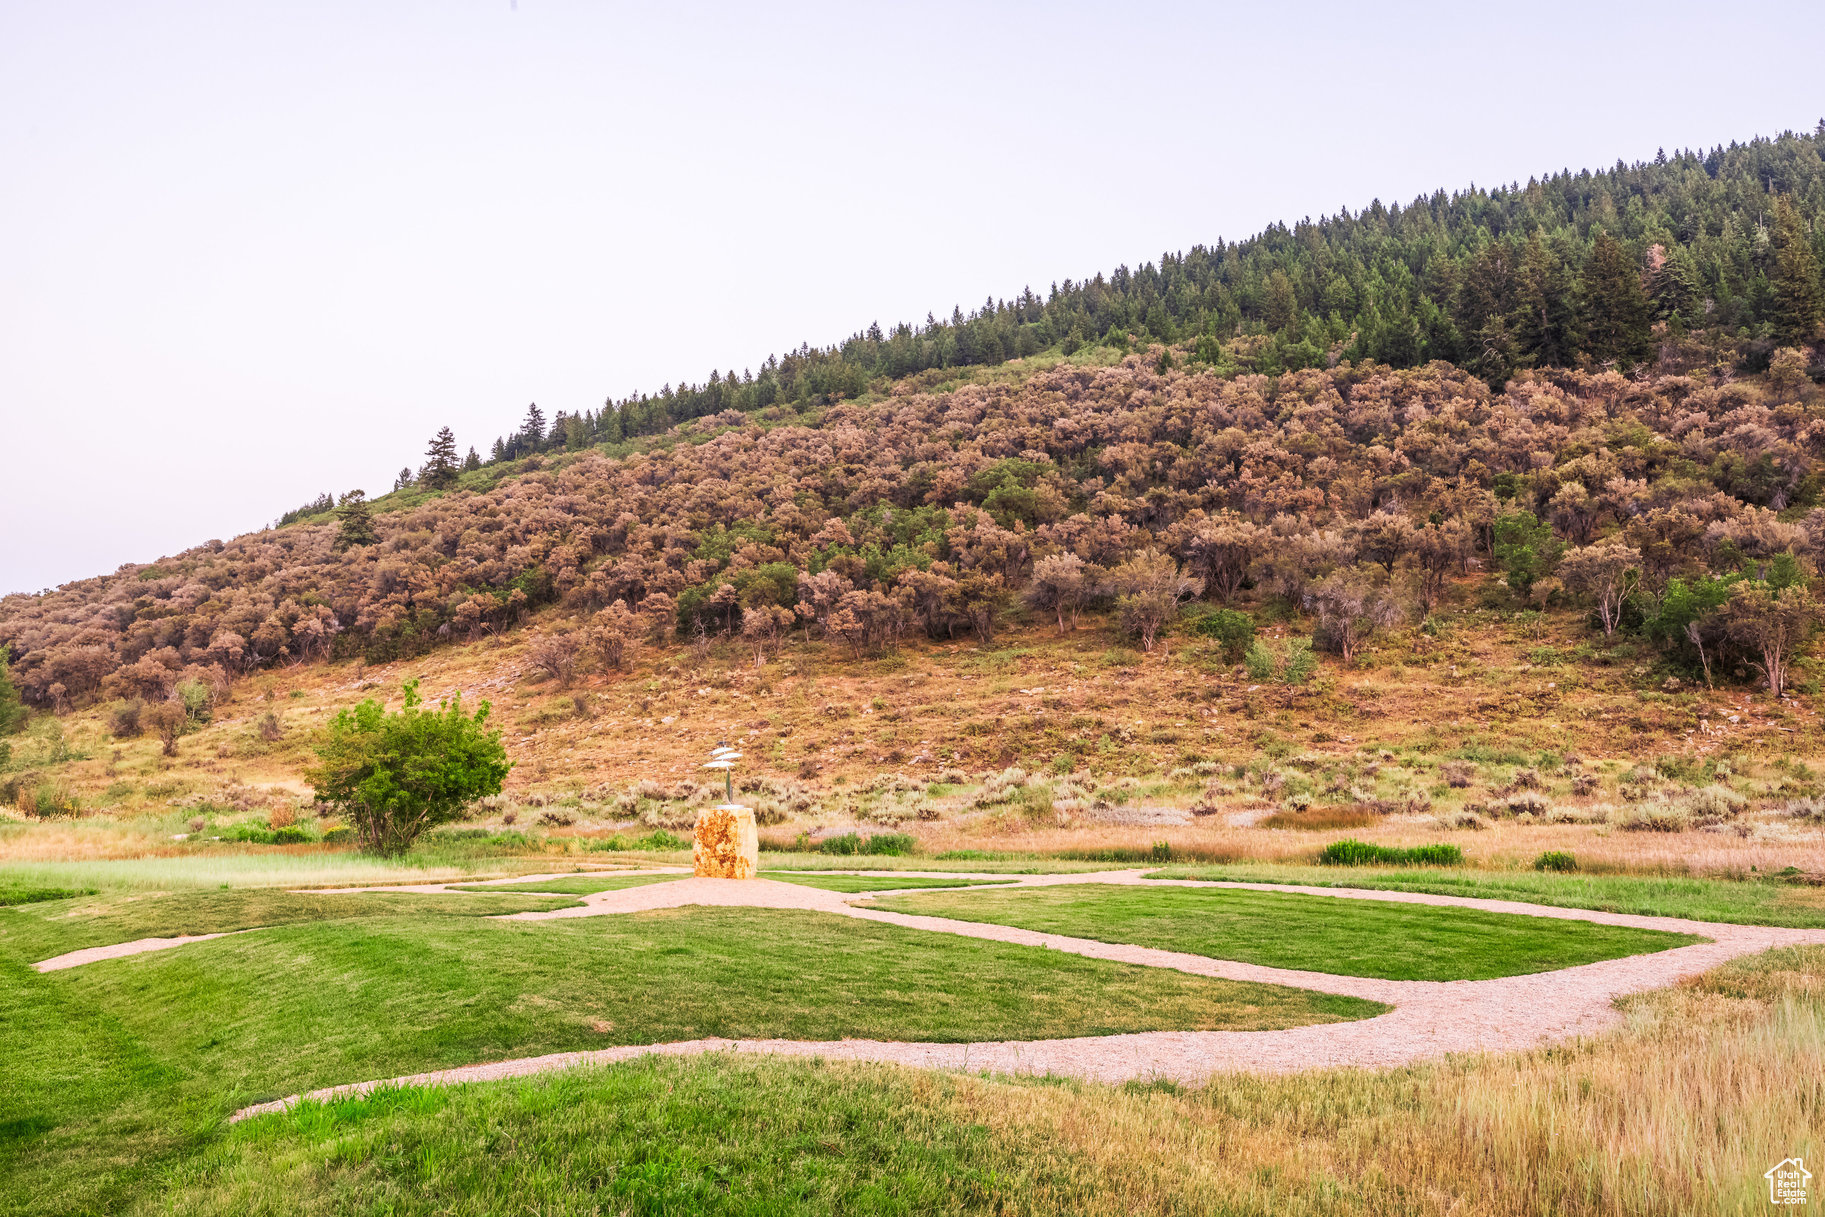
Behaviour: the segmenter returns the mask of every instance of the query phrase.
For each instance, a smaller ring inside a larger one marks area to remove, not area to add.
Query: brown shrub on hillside
[[[892,646],[905,631],[989,637],[1041,563],[1061,554],[1108,572],[1156,550],[1212,599],[1231,596],[1248,581],[1298,601],[1323,579],[1364,569],[1431,608],[1449,575],[1494,556],[1493,523],[1502,511],[1531,510],[1563,539],[1583,543],[1616,533],[1626,544],[1604,553],[1640,553],[1641,585],[1654,592],[1674,577],[1795,555],[1808,564],[1825,542],[1825,509],[1797,522],[1780,518],[1806,479],[1825,433],[1805,403],[1818,393],[1805,379],[1714,384],[1682,375],[1630,381],[1611,373],[1524,373],[1500,392],[1444,363],[1398,372],[1372,365],[1264,376],[1178,370],[1135,355],[1116,367],[1060,365],[1021,378],[924,393],[905,381],[873,404],[834,403],[809,427],[774,407],[765,427],[707,418],[675,429],[675,445],[614,460],[592,451],[531,464],[486,492],[452,491],[372,517],[378,540],[337,551],[335,524],[294,523],[0,604],[0,635],[23,697],[40,707],[137,696],[153,703],[202,673],[213,689],[250,670],[338,655],[385,661],[514,626],[530,608],[555,603],[598,626],[581,650],[612,671],[635,639],[743,633],[763,656],[788,621],[859,655]],[[1168,590],[1062,586],[1056,562],[1029,603],[1067,623],[1082,601],[1121,595],[1144,645],[1155,635]],[[1333,614],[1341,649],[1353,652],[1359,614]],[[1601,580],[1584,589],[1601,613],[1614,609]]]

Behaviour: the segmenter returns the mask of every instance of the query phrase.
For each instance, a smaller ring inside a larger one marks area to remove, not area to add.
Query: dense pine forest
[[[986,639],[1021,609],[1064,628],[1081,612],[1105,612],[1145,650],[1186,627],[1245,643],[1263,605],[1306,623],[1314,645],[1346,663],[1374,631],[1422,622],[1482,570],[1491,604],[1589,606],[1593,636],[1639,633],[1698,678],[1785,688],[1819,613],[1809,585],[1825,553],[1817,460],[1825,450],[1825,284],[1825,123],[1819,131],[1383,207],[1297,224],[1018,298],[768,359],[760,368],[547,419],[537,407],[485,457],[444,430],[386,498],[324,495],[267,530],[0,604],[0,641],[20,697],[40,708],[207,697],[250,669],[358,654],[379,662],[517,627],[541,608],[540,663],[620,668],[638,646],[679,638],[735,638],[761,656],[795,629],[856,654],[881,652],[912,634]]]
[[[1274,228],[1245,241],[1194,247],[1139,268],[1054,284],[1043,299],[1034,292],[884,331],[877,323],[832,347],[799,349],[769,358],[757,372],[712,372],[708,380],[607,403],[601,411],[547,418],[536,408],[492,449],[495,460],[658,433],[679,422],[720,412],[857,396],[878,380],[945,368],[992,365],[1056,348],[1068,355],[1087,345],[1187,344],[1205,364],[1267,374],[1369,361],[1405,369],[1438,359],[1468,369],[1498,389],[1518,369],[1615,364],[1626,371],[1654,358],[1656,327],[1676,338],[1702,328],[1711,340],[1709,354],[1748,371],[1764,370],[1777,344],[1809,337],[1825,312],[1816,270],[1825,260],[1825,120],[1813,135],[1786,135],[1598,171],[1562,172],[1524,184],[1432,196]]]

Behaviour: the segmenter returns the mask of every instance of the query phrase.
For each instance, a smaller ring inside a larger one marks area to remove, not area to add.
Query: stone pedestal
[[[753,879],[758,875],[758,843],[756,823],[751,808],[739,805],[719,805],[700,812],[695,825],[693,856],[695,877]]]

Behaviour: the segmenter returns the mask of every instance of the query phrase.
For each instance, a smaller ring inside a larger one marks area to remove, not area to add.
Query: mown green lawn
[[[762,871],[761,877],[789,882],[835,892],[852,893],[876,891],[933,888],[965,888],[1015,882],[1011,879],[934,878],[809,874],[786,871]]]
[[[157,1182],[156,1212],[237,1217],[252,1213],[536,1214],[935,1214],[1107,1210],[1112,1181],[1087,1155],[1033,1126],[987,1128],[978,1109],[991,1082],[883,1067],[721,1056],[678,1059],[653,1058],[522,1081],[455,1088],[397,1090],[249,1121]]]
[[[946,879],[828,874],[787,871],[761,871],[760,878],[794,883],[826,890],[848,893],[898,889],[957,888],[987,884],[1012,883],[1013,879]],[[596,876],[582,875],[532,883],[457,887],[452,890],[468,893],[556,893],[582,895],[627,888],[689,877],[675,874]]]
[[[456,887],[452,890],[468,893],[494,893],[505,892],[583,895],[640,886],[688,877],[674,874],[628,875],[607,875],[598,874],[572,876],[539,882],[498,884],[484,886],[472,885]]]
[[[872,906],[883,910],[999,924],[1114,943],[1128,943],[1274,967],[1400,980],[1485,979],[1544,971],[1690,944],[1697,937],[1580,922],[1449,908],[1243,890],[1085,884],[1006,891],[942,892],[883,897]]]
[[[509,1057],[700,1037],[830,1039],[858,1037],[943,1041],[1040,1038],[1161,1029],[1282,1027],[1373,1016],[1376,1004],[1279,987],[1236,983],[795,911],[694,908],[554,922],[507,922],[475,916],[481,905],[551,907],[553,898],[533,896],[310,895],[322,916],[204,943],[42,975],[29,962],[95,942],[226,928],[308,910],[277,893],[223,892],[130,901],[72,922],[56,904],[0,910],[0,1213],[117,1210],[146,1187],[153,1171],[185,1162],[220,1139],[223,1116],[246,1103],[326,1085]]]
[[[1794,884],[1773,876],[1745,879],[1504,871],[1347,868],[1238,863],[1203,867],[1173,867],[1151,872],[1150,877],[1352,887],[1510,900],[1561,907],[1729,923],[1794,927],[1825,927],[1825,889]]]
[[[484,896],[371,892],[288,892],[270,889],[231,889],[146,895],[118,892],[16,907],[0,913],[0,953],[33,962],[74,950],[144,938],[217,933],[306,922],[406,915],[470,918],[566,907],[578,902],[554,896],[532,896],[497,892]]]

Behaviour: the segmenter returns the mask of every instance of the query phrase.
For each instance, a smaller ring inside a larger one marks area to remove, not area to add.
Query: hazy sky
[[[483,451],[536,400],[548,414],[762,360],[770,352],[1047,285],[1288,220],[1426,193],[1814,126],[1825,113],[1825,4],[1218,4],[626,5],[539,0],[418,3],[0,3],[0,592],[32,590],[251,530],[325,490],[383,492],[441,424]]]

